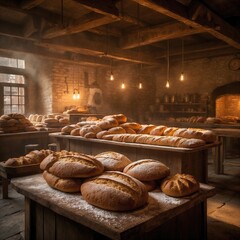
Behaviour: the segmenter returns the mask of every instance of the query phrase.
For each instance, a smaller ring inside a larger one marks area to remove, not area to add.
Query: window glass
[[[24,104],[25,102],[25,101],[24,97],[19,97],[19,104]]]
[[[0,66],[12,67],[17,68],[25,69],[25,60],[19,59],[10,58],[4,57],[0,57]]]
[[[11,104],[11,100],[10,102],[11,98],[10,96],[4,96],[4,104]]]
[[[10,95],[11,91],[10,93],[10,87],[6,86],[4,86],[4,95]]]
[[[12,87],[11,90],[11,94],[14,95],[18,95],[18,87]]]
[[[0,82],[7,83],[12,83],[25,84],[25,80],[23,75],[6,74],[1,73],[0,74]]]
[[[11,105],[4,105],[4,114],[10,114],[11,112]]]
[[[12,96],[11,101],[12,104],[18,104],[18,96]]]
[[[24,96],[24,88],[20,87],[19,88],[19,95]]]

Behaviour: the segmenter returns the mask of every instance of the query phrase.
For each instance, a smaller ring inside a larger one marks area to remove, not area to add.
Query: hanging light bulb
[[[182,72],[180,76],[180,81],[182,81],[183,83],[184,79],[184,73]]]
[[[114,76],[111,70],[110,79],[112,81],[114,81]]]
[[[74,89],[73,95],[73,99],[76,100],[77,98],[77,96]]]
[[[184,40],[182,37],[182,58],[181,63],[182,67],[181,65],[182,71],[180,77],[180,81],[183,82],[184,80],[184,75],[183,71],[184,67]]]
[[[168,79],[166,83],[166,88],[169,88],[170,86]]]
[[[80,99],[80,95],[79,90],[76,96],[77,99]]]
[[[170,69],[169,64],[169,39],[167,42],[167,81],[165,86],[167,87],[165,88],[169,88],[170,87],[169,78],[169,67]]]
[[[140,81],[139,85],[139,89],[142,89],[142,83]]]
[[[125,89],[125,84],[126,83],[122,82],[121,87],[121,89]]]

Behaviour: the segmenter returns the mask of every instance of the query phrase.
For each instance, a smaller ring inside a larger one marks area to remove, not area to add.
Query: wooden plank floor
[[[208,240],[239,240],[240,238],[240,173],[240,168],[227,166],[223,175],[216,175],[213,170],[213,164],[211,160],[209,163],[209,185],[215,186],[217,189],[217,194],[208,200]],[[24,198],[14,190],[10,188],[9,194],[10,198],[6,200],[0,200],[0,240],[20,240],[24,239]],[[0,184],[0,192],[2,190]],[[235,160],[239,162],[239,159]]]

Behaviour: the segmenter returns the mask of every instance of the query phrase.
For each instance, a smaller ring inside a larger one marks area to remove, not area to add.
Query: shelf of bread
[[[110,115],[94,121],[80,122],[76,124],[68,125],[61,129],[61,135],[68,135],[81,138],[90,139],[98,139],[108,141],[127,143],[134,144],[144,144],[158,146],[178,148],[188,148],[186,149],[198,148],[206,145],[207,144],[213,144],[216,140],[216,136],[212,131],[203,129],[195,128],[186,128],[168,127],[164,125],[159,125],[159,126],[151,124],[142,124],[134,122],[127,122],[127,117],[122,114],[117,114],[113,115]]]

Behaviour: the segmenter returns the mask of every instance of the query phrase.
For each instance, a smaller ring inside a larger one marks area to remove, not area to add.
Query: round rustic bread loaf
[[[97,160],[93,157],[92,157],[88,155],[82,154],[80,155],[72,155],[62,156],[56,161],[53,164],[49,169],[48,171],[56,176],[60,177],[61,178],[82,178],[96,176],[102,173],[104,169],[102,163]]]
[[[110,151],[106,152],[103,152],[99,154],[98,154],[94,157],[103,164],[105,170],[108,171],[123,171],[123,170],[128,164],[132,163],[132,161],[122,154],[116,152]]]
[[[63,192],[71,193],[76,192],[80,192],[80,188],[81,184],[82,183],[80,179],[75,179],[67,178],[63,179],[56,176],[46,171],[43,172],[43,177],[47,183],[50,187],[54,188]]]
[[[124,211],[133,210],[140,207],[144,206],[147,202],[148,198],[148,193],[145,187],[141,182],[134,178],[126,174],[120,172],[114,171],[108,171],[103,174],[95,178],[91,179],[87,181],[81,185],[81,192],[83,197],[88,203],[100,208],[113,211]]]
[[[194,193],[198,191],[200,187],[199,184],[199,183],[192,175],[186,174],[176,174],[173,176],[171,176],[164,180],[161,185],[161,190],[167,195],[174,197],[183,197]]]
[[[119,124],[127,122],[127,117],[123,114],[116,114],[112,115],[108,115],[103,117],[103,119],[114,118],[118,121]]]
[[[96,125],[102,129],[102,130],[106,130],[111,128],[119,126],[118,125],[118,121],[114,118],[108,117],[110,118],[103,119],[103,120],[98,122]]]
[[[141,181],[149,181],[156,180],[164,178],[170,174],[170,171],[168,167],[162,163],[156,160],[150,159],[143,159],[141,160],[140,160],[133,162],[124,168],[123,172],[132,176],[136,178]]]

